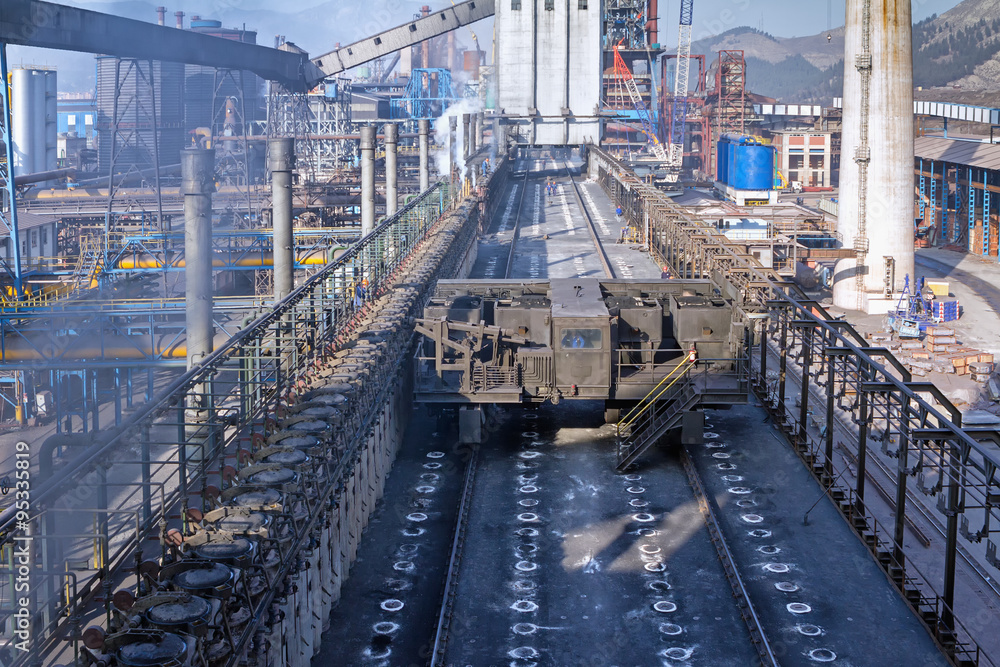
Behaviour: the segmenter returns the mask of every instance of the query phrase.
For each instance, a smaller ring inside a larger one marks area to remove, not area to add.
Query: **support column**
[[[429,143],[430,121],[427,119],[420,119],[418,123],[419,147],[419,168],[420,192],[426,191],[429,187]]]
[[[187,366],[189,370],[212,352],[213,342],[212,230],[212,194],[214,187],[214,149],[191,148],[182,151],[182,191],[184,195],[185,229],[185,286],[186,292]]]
[[[398,133],[398,125],[394,123],[387,123],[384,128],[386,184],[386,200],[385,209],[386,217],[392,216],[397,211],[398,205],[398,184],[397,157]]]
[[[272,177],[272,201],[274,296],[276,302],[290,294],[294,287],[294,264],[292,186],[292,174],[295,164],[294,139],[289,137],[271,138],[268,143],[268,153],[269,167]]]
[[[470,123],[469,142],[468,155],[471,156],[476,154],[479,150],[478,135],[478,114],[470,114]]]
[[[374,230],[375,216],[374,160],[376,138],[375,127],[371,125],[361,127],[360,138],[361,164],[361,225],[362,237]]]
[[[476,142],[477,147],[481,148],[484,144],[484,139],[485,123],[486,121],[484,112],[479,112],[477,115],[478,118],[476,126],[477,129]]]

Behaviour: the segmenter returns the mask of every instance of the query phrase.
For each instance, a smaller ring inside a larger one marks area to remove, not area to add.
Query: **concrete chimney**
[[[861,308],[870,313],[882,313],[895,304],[907,276],[914,282],[913,87],[911,9],[910,0],[847,0],[846,16],[843,124],[838,227],[844,247],[866,249],[862,266],[863,288],[859,296],[855,258],[838,261],[834,279],[834,304],[840,308],[853,309]],[[862,107],[864,71],[869,64],[865,50],[865,2],[869,3],[870,96],[866,114]],[[887,299],[884,295],[887,275],[891,275],[893,296]],[[867,191],[865,211],[859,202],[863,191]],[[866,119],[867,123],[867,151],[862,126]],[[867,163],[867,177],[861,174]]]
[[[429,119],[421,119],[418,121],[419,161],[419,174],[420,192],[426,191],[429,187],[429,145],[430,123]]]
[[[162,6],[158,6],[156,9],[158,20],[158,25],[163,26],[165,25],[166,8]]]
[[[178,29],[184,29],[184,21],[183,21],[185,14],[182,10],[175,12],[175,17],[176,21],[175,26]]]

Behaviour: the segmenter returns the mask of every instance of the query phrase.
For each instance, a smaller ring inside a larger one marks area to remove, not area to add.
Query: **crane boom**
[[[690,73],[690,60],[692,41],[693,9],[693,0],[682,0],[680,7],[679,36],[677,55],[676,75],[674,83],[670,145],[670,165],[677,168],[681,167],[683,162],[685,126]]]
[[[642,100],[641,95],[631,73],[619,52],[616,46],[614,52],[614,67],[616,75],[624,81],[627,90],[640,120],[650,148],[654,155],[662,161],[667,161],[668,157],[664,147],[656,136],[650,116],[646,107]]]

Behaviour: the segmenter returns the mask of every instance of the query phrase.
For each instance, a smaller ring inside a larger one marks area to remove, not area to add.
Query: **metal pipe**
[[[374,178],[375,127],[370,124],[361,128],[360,150],[361,154],[361,209],[362,237],[374,230],[375,221]]]
[[[478,126],[479,114],[470,114],[469,148],[468,153],[471,156],[476,154],[479,146],[478,137]]]
[[[385,212],[387,217],[393,215],[398,207],[398,176],[397,165],[398,125],[394,123],[387,123],[384,128],[385,138],[385,161],[386,179]]]
[[[429,143],[430,121],[427,119],[420,119],[418,123],[419,149],[419,166],[420,192],[426,191],[429,186]]]
[[[485,117],[485,113],[481,111],[477,114],[476,135],[476,145],[479,149],[484,145]]]
[[[184,195],[185,223],[185,271],[187,343],[187,363],[189,369],[201,362],[212,350],[213,335],[212,292],[212,193],[214,186],[214,149],[191,148],[181,151],[182,167],[182,191]]]
[[[272,208],[274,267],[274,300],[279,301],[292,292],[294,285],[294,260],[292,198],[292,175],[295,165],[294,138],[278,137],[269,139],[268,146],[269,169],[272,175]]]

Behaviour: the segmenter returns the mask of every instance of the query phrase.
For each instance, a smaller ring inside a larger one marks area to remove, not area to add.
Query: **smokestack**
[[[271,138],[268,143],[268,154],[269,166],[272,176],[272,197],[274,296],[276,302],[290,294],[294,287],[294,259],[292,197],[292,174],[295,164],[294,139],[289,137]]]
[[[158,6],[156,9],[158,20],[158,25],[163,26],[165,25],[166,8],[162,6]]]
[[[454,73],[458,68],[455,67],[455,53],[456,49],[455,40],[455,32],[452,30],[447,33],[447,68]]]
[[[430,67],[430,40],[426,40],[421,43],[422,55],[422,68],[426,69]],[[430,13],[430,7],[426,5],[421,7],[421,17],[427,17]]]
[[[893,292],[901,292],[906,275],[914,280],[913,170],[912,37],[910,0],[848,0],[846,14],[844,103],[838,232],[842,235],[844,247],[856,248],[863,253],[861,291],[859,295],[855,258],[838,261],[834,279],[834,304],[846,309],[862,308],[870,313],[884,313],[899,297],[885,298],[886,279],[891,275]],[[868,110],[863,108],[863,83],[870,66]],[[869,36],[865,39],[865,2],[869,4]],[[870,45],[867,54],[864,48],[865,41]]]
[[[429,119],[421,119],[418,121],[419,149],[419,168],[420,192],[426,191],[429,187],[429,141],[430,123]]]
[[[360,135],[361,167],[361,213],[362,237],[374,230],[375,216],[374,158],[376,139],[376,134],[374,125],[366,125],[361,128]]]
[[[185,255],[186,320],[187,338],[187,366],[189,370],[212,352],[214,334],[213,325],[212,246],[212,193],[214,189],[214,149],[190,148],[181,151],[182,191],[184,195],[185,233],[184,249]]]
[[[454,186],[454,177],[457,160],[457,116],[449,116],[449,135],[448,139],[449,159],[449,182]],[[454,195],[452,190],[452,197]]]
[[[471,118],[470,114],[466,113],[462,117],[463,128],[462,159],[463,161],[467,160],[470,154],[470,128]]]
[[[476,126],[477,130],[477,136],[476,145],[481,148],[484,144],[485,118],[485,113],[481,111],[477,114],[478,118],[478,121]]]
[[[175,26],[178,29],[184,29],[184,24],[183,19],[185,15],[183,11],[176,11],[175,14],[176,23]]]
[[[397,180],[398,182],[397,163],[398,125],[394,123],[387,123],[384,127],[386,184],[386,196],[385,211],[387,218],[397,212],[398,193]]]
[[[478,150],[478,114],[470,114],[469,148],[468,153],[470,156],[475,155]]]

